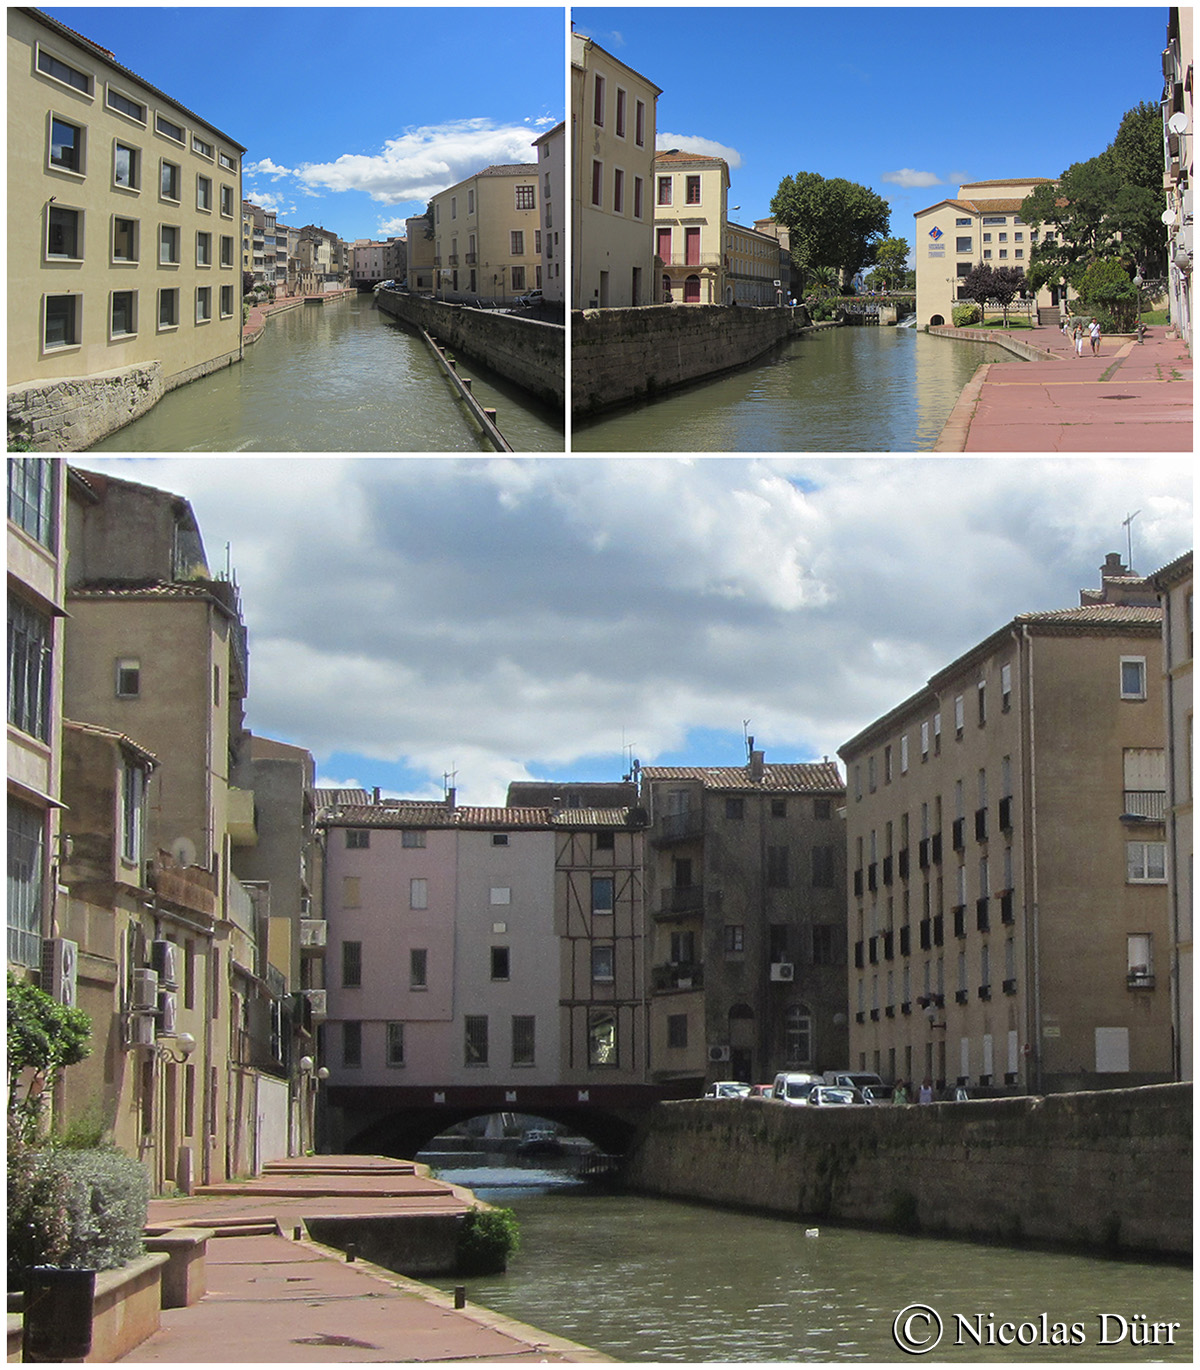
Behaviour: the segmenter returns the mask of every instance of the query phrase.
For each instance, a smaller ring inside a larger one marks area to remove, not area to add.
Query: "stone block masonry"
[[[627,1161],[626,1180],[637,1191],[787,1214],[799,1218],[1006,1242],[1043,1242],[1099,1251],[1182,1257],[1192,1253],[1192,1085],[1168,1084],[1121,1090],[911,1106],[817,1110],[762,1101],[703,1100],[660,1104],[645,1121]]]
[[[586,417],[618,404],[649,398],[687,383],[714,377],[756,360],[785,339],[805,330],[810,321],[804,308],[745,308],[710,305],[665,304],[633,308],[575,311],[572,316],[572,411],[576,417]]]
[[[561,326],[456,304],[449,304],[401,292],[381,290],[375,295],[379,308],[411,326],[424,330],[450,351],[471,356],[518,385],[550,407],[561,410],[565,402],[565,331]]]

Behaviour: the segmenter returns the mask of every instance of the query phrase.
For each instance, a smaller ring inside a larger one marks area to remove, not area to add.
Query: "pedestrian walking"
[[[1078,322],[1074,326],[1073,334],[1076,356],[1081,358],[1082,354],[1084,336],[1082,323]]]
[[[1089,326],[1089,334],[1091,349],[1093,355],[1099,355],[1100,342],[1101,338],[1101,327],[1096,317],[1093,317]]]
[[[917,1100],[918,1104],[925,1104],[932,1103],[934,1099],[934,1093],[931,1078],[926,1076],[919,1090]]]
[[[905,1081],[901,1080],[896,1083],[893,1098],[893,1104],[896,1106],[907,1105],[909,1102],[909,1092]]]

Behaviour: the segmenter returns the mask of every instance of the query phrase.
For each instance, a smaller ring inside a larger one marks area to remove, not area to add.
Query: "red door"
[[[686,227],[685,232],[685,265],[694,266],[700,264],[700,228]]]
[[[665,264],[670,264],[671,258],[672,232],[671,228],[658,228],[657,233],[657,254]]]

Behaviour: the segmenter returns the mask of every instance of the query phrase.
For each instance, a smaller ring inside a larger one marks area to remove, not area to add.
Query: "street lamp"
[[[174,1038],[175,1045],[174,1049],[165,1043],[156,1046],[155,1054],[160,1060],[174,1064],[181,1064],[188,1059],[197,1045],[195,1037],[188,1032],[178,1033]]]
[[[301,1151],[306,1152],[315,1152],[315,1118],[316,1098],[319,1084],[329,1078],[330,1071],[324,1066],[314,1069],[315,1063],[311,1056],[305,1055],[299,1059],[298,1064],[301,1080]]]
[[[1135,267],[1135,275],[1132,282],[1137,292],[1137,340],[1140,345],[1144,342],[1144,326],[1142,320],[1142,291],[1144,283],[1139,267]]]

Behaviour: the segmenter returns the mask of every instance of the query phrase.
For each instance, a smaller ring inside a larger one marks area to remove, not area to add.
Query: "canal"
[[[909,328],[858,326],[826,329],[792,339],[758,363],[718,379],[693,385],[572,427],[573,451],[900,452],[931,450],[963,388],[982,362],[1017,362],[1011,354],[993,344],[948,340]]]
[[[218,452],[476,452],[489,450],[419,337],[377,309],[373,295],[364,294],[323,305],[304,305],[269,318],[260,340],[246,349],[243,362],[169,393],[146,415],[94,446],[91,451]],[[564,451],[563,418],[485,367],[461,358],[459,373],[473,378],[474,392],[484,406],[497,409],[500,429],[516,451]]]
[[[440,1177],[470,1186],[480,1199],[513,1208],[521,1227],[521,1245],[504,1275],[467,1281],[468,1300],[628,1362],[776,1362],[903,1361],[891,1330],[899,1312],[916,1303],[936,1309],[946,1330],[930,1361],[1069,1362],[1192,1361],[1192,1273],[1179,1266],[1018,1249],[817,1225],[815,1236],[804,1223],[654,1198],[595,1192],[554,1170],[515,1169],[510,1158],[485,1168],[478,1156],[438,1156]],[[1157,1322],[1179,1322],[1172,1344],[1134,1345],[1132,1332]],[[1047,1337],[1073,1337],[1076,1345],[1041,1345],[1043,1313]],[[910,1323],[914,1336],[925,1336],[926,1313]],[[1001,1345],[1005,1336],[1039,1339],[1027,1345]],[[973,1331],[961,1331],[960,1314]]]

